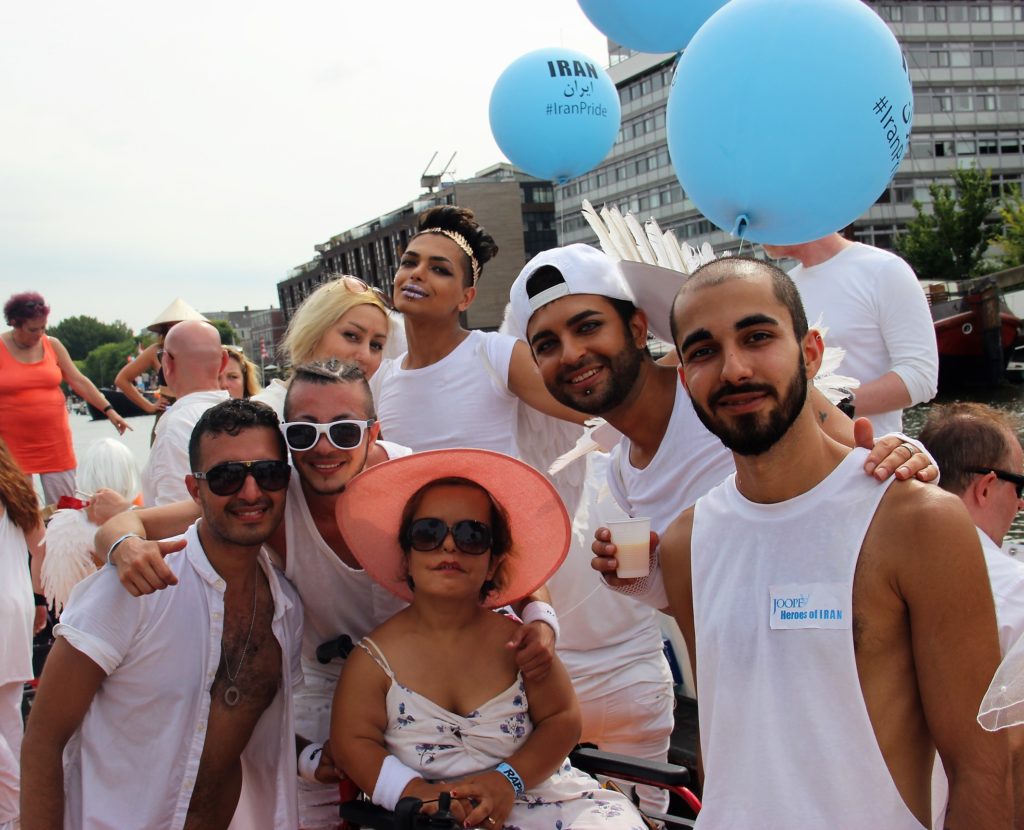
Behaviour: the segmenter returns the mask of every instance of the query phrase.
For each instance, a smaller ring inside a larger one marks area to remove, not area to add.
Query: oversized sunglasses
[[[192,471],[193,477],[199,480],[205,480],[212,493],[219,496],[233,495],[241,490],[248,475],[252,475],[260,490],[271,491],[280,491],[288,485],[290,478],[290,466],[286,461],[276,460],[257,460],[255,461],[235,461],[218,464],[206,471]]]
[[[379,288],[368,284],[362,280],[356,277],[348,275],[344,275],[339,278],[339,282],[351,293],[361,293],[372,292],[377,299],[389,310],[393,308],[391,298]]]
[[[980,467],[978,468],[968,468],[967,472],[979,474],[983,475],[991,473],[995,475],[997,479],[1009,482],[1014,485],[1018,500],[1024,498],[1024,475],[1017,474],[994,468]]]
[[[322,434],[326,434],[329,442],[338,449],[346,450],[353,449],[361,444],[366,430],[375,423],[375,419],[359,420],[350,420],[346,419],[327,423],[297,422],[287,422],[279,425],[289,448],[294,451],[305,451],[314,447]]]
[[[465,554],[474,555],[482,555],[491,549],[492,537],[490,526],[477,521],[466,519],[457,521],[450,527],[441,519],[428,517],[414,520],[409,527],[409,544],[412,549],[422,552],[429,552],[439,548],[450,532],[456,548]]]

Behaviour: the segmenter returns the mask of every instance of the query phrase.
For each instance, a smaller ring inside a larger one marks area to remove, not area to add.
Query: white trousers
[[[580,697],[583,725],[581,742],[595,744],[602,750],[662,762],[666,762],[674,723],[673,715],[675,700],[671,682],[664,680],[640,680],[618,691],[599,696]],[[636,786],[641,810],[665,813],[668,807],[669,797],[667,792],[656,787]]]
[[[23,682],[17,681],[0,685],[0,829],[5,824],[17,820],[19,812],[20,774],[20,753],[23,734],[23,724],[21,712],[21,706],[23,694]]]

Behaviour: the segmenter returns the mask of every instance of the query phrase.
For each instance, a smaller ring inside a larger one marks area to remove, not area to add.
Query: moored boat
[[[926,291],[935,328],[939,355],[939,389],[955,387],[997,384],[1001,382],[1013,351],[1022,341],[1022,321],[1007,306],[994,280],[982,278],[958,285],[952,289],[946,284],[930,284]]]

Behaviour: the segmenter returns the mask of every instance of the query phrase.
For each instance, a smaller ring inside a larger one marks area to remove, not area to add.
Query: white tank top
[[[689,396],[681,384],[677,384],[671,417],[666,431],[654,456],[645,468],[636,468],[629,459],[631,441],[624,436],[613,449],[608,478],[610,492],[617,502],[630,516],[651,517],[651,529],[661,536],[677,516],[736,471],[732,456],[716,435],[707,430],[697,416]]]
[[[345,564],[324,540],[317,529],[305,499],[298,474],[293,469],[285,508],[286,538],[286,563],[285,574],[299,592],[304,610],[302,661],[304,672],[337,678],[343,661],[337,659],[326,665],[319,664],[315,655],[317,647],[346,633],[355,643],[407,605],[401,599],[378,585],[361,569],[352,568]]]
[[[509,369],[516,339],[499,333],[473,330],[452,352],[436,363],[419,369],[402,369],[404,354],[391,361],[384,361],[370,382],[384,439],[412,448],[414,452],[461,447],[487,449],[515,456],[519,455],[516,438],[518,398],[507,388]]]
[[[880,483],[861,471],[867,450],[853,450],[830,475],[810,491],[780,504],[753,504],[738,493],[734,474],[696,503],[692,536],[692,573],[700,731],[705,774],[703,805],[696,826],[702,830],[746,828],[905,830],[922,828],[899,794],[880,751],[861,692],[852,638],[852,585],[861,545],[880,501],[891,481]]]

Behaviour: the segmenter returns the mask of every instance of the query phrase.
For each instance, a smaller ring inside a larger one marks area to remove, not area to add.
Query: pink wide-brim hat
[[[547,582],[567,556],[572,530],[567,512],[555,488],[541,473],[519,460],[497,452],[478,449],[450,449],[416,453],[371,467],[354,478],[337,501],[336,516],[342,536],[354,556],[374,581],[409,603],[414,597],[405,580],[404,554],[399,544],[399,530],[403,512],[411,497],[423,486],[438,479],[460,477],[482,486],[505,511],[509,520],[510,548],[501,559],[504,586],[488,595],[481,605],[493,609],[523,598]]]

